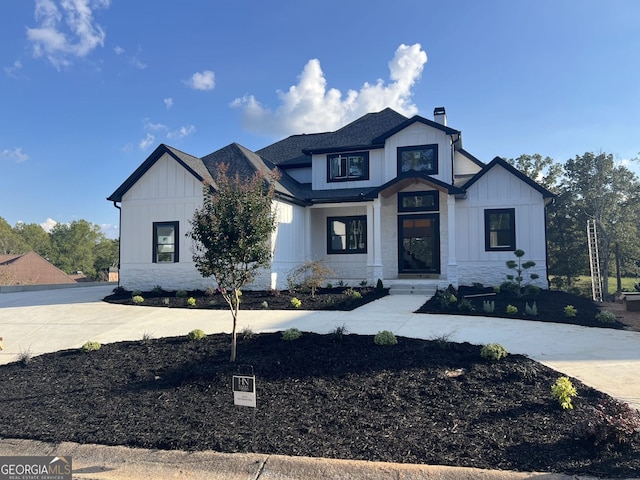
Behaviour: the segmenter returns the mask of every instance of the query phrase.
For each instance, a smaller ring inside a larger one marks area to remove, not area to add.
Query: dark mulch
[[[221,333],[196,342],[180,337],[109,344],[94,352],[64,351],[35,357],[25,366],[17,363],[0,367],[0,435],[7,438],[25,438],[51,442],[68,441],[160,449],[213,450],[221,452],[255,452],[365,460],[448,465],[524,471],[540,471],[608,477],[635,477],[640,469],[640,441],[637,434],[627,446],[593,446],[575,437],[573,427],[592,418],[588,407],[608,397],[574,380],[579,393],[574,410],[562,410],[549,392],[559,374],[521,355],[512,355],[496,363],[480,358],[480,346],[402,338],[396,346],[376,346],[372,336],[303,334],[297,341],[283,341],[279,332],[239,339],[239,366],[228,363],[230,337]],[[250,364],[256,375],[258,408],[233,406],[231,375],[247,371]]]
[[[614,323],[605,323],[598,321],[595,317],[601,310],[591,299],[570,294],[562,291],[542,290],[536,295],[525,295],[521,297],[509,292],[503,292],[495,293],[492,288],[481,288],[462,286],[454,292],[457,302],[453,302],[444,309],[437,295],[428,300],[416,313],[441,313],[461,315],[477,315],[570,324],[583,326],[622,329],[627,326],[617,319]],[[483,301],[493,301],[495,305],[494,313],[488,313],[483,310]],[[472,306],[472,310],[466,310],[460,309],[460,301],[464,298],[468,299]],[[537,315],[526,315],[526,303],[531,307],[535,301],[537,309]],[[567,305],[573,306],[577,311],[575,317],[566,316],[564,310]],[[508,304],[517,307],[518,313],[510,315],[506,313]]]
[[[282,291],[243,291],[240,304],[241,310],[290,310],[298,308],[302,310],[324,310],[349,311],[389,294],[387,288],[378,289],[367,287],[335,287],[318,289],[313,298],[308,291],[291,292],[286,290]],[[143,306],[179,308],[218,309],[229,309],[227,304],[220,293],[208,293],[202,290],[188,291],[181,296],[177,296],[178,292],[159,290],[138,292],[144,299]],[[116,289],[112,295],[106,297],[104,301],[117,304],[134,305],[131,291]],[[196,305],[192,307],[187,305],[187,300],[190,296],[196,300]],[[295,307],[292,302],[295,297],[302,302],[301,307]]]

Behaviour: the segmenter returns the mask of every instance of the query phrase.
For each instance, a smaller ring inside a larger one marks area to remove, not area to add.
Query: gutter
[[[117,201],[113,200],[113,206],[119,210],[119,225],[118,238],[119,242],[118,244],[119,248],[118,255],[118,286],[120,286],[120,267],[121,251],[122,247],[121,234],[121,215],[122,213],[121,208],[122,207],[117,205]]]

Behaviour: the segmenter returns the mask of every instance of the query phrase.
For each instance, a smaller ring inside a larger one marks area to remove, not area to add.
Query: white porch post
[[[448,235],[448,257],[447,272],[448,282],[457,287],[458,285],[457,258],[456,260],[456,217],[455,198],[453,195],[449,194],[447,198],[447,213]]]
[[[369,281],[375,284],[378,279],[383,279],[384,275],[381,250],[382,244],[381,213],[381,203],[378,197],[371,203],[367,204],[368,234],[368,242],[367,267]]]

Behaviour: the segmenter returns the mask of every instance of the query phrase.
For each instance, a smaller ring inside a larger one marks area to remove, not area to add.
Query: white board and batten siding
[[[544,200],[539,192],[499,166],[495,166],[468,189],[466,199],[459,199],[456,203],[456,230],[459,234],[456,240],[456,253],[458,268],[459,284],[469,284],[477,282],[487,285],[498,285],[507,280],[505,275],[515,273],[505,267],[508,260],[517,260],[512,251],[498,252],[485,251],[485,232],[484,213],[486,209],[515,208],[516,248],[523,250],[525,254],[521,261],[532,260],[537,266],[528,271],[525,283],[529,282],[528,275],[532,273],[540,274],[540,278],[533,282],[542,288],[547,288],[546,271],[545,213]]]

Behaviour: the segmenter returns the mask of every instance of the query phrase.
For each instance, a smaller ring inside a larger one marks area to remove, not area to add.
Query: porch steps
[[[388,294],[393,295],[416,295],[430,297],[436,293],[437,287],[436,283],[404,282],[394,282],[389,285],[390,289]]]

